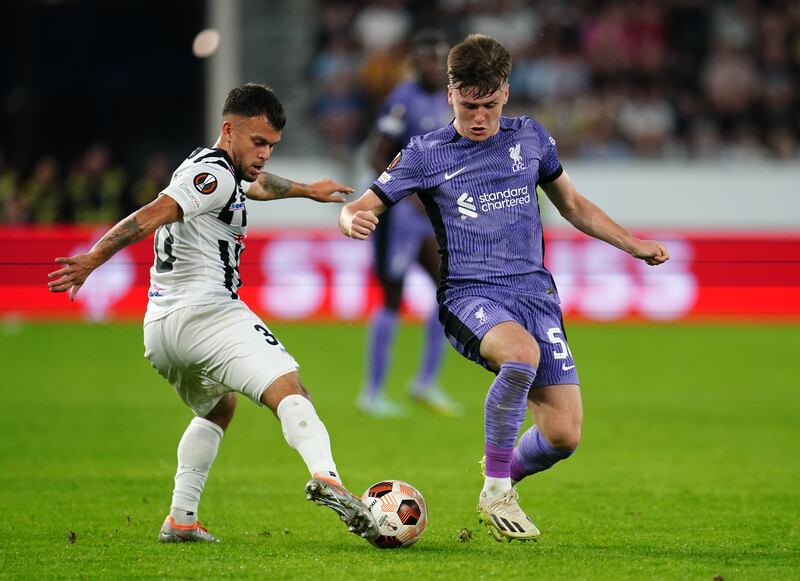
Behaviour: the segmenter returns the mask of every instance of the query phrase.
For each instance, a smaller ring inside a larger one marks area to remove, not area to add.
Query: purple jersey
[[[376,181],[371,188],[388,207],[417,192],[433,225],[440,248],[442,284],[440,288],[440,301],[455,291],[468,291],[471,287],[489,285],[508,287],[522,292],[555,294],[555,284],[543,261],[544,249],[536,186],[555,180],[562,172],[554,140],[539,122],[525,116],[516,118],[501,117],[499,132],[482,142],[474,142],[459,135],[452,124],[431,133],[413,138],[395,162]]]

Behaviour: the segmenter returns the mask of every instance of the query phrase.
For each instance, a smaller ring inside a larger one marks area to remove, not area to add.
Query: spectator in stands
[[[384,1],[377,4],[343,0],[326,1],[322,7],[348,8],[335,18],[320,10],[321,54],[343,37],[361,52],[347,66],[355,71],[376,70],[380,75],[363,74],[355,80],[365,92],[379,93],[401,69],[381,51],[418,27],[420,20],[441,25],[454,39],[472,31],[492,34],[514,49],[516,63],[512,81],[516,89],[508,112],[533,111],[558,135],[561,154],[596,156],[687,156],[697,152],[710,158],[757,157],[765,153],[781,159],[797,156],[800,125],[800,9],[795,3],[748,0],[676,0],[627,2],[619,0],[583,3],[509,0],[441,0],[433,3]],[[608,104],[617,101],[613,121],[609,126]],[[379,33],[382,28],[368,23],[385,22],[385,36]],[[592,111],[598,104],[604,108],[601,116]],[[327,129],[326,135],[335,137],[338,133]]]
[[[48,224],[70,221],[69,209],[67,204],[68,200],[64,194],[58,161],[51,155],[46,155],[36,163],[30,176],[21,185],[15,197],[19,205],[18,210],[23,222],[28,223]]]
[[[437,27],[452,41],[472,32],[489,33],[513,50],[515,63],[512,73],[513,98],[507,107],[508,115],[532,113],[555,133],[561,155],[592,158],[677,157],[696,159],[800,159],[800,3],[781,0],[600,0],[589,2],[552,2],[545,0],[436,0],[427,2],[404,0],[316,0],[317,29],[308,69],[310,97],[306,107],[317,128],[317,138],[302,145],[305,153],[324,153],[349,164],[367,136],[368,124],[385,94],[402,78],[409,37],[420,28]],[[126,212],[133,195],[123,173],[110,164],[111,153],[103,145],[91,148],[76,162],[62,153],[56,161],[63,169],[75,163],[66,183],[67,204],[55,213],[79,222],[112,222]],[[36,220],[16,194],[45,152],[26,151],[10,132],[0,130],[0,148],[16,158],[0,164],[0,219],[7,223]],[[0,127],[6,127],[11,114],[0,109]],[[131,151],[114,151],[115,155],[130,157]]]
[[[723,131],[730,135],[735,125],[752,113],[757,95],[759,80],[753,59],[748,53],[728,43],[719,42],[713,47],[713,51],[702,73],[705,93],[714,114]]]
[[[130,194],[125,202],[126,207],[123,213],[126,215],[147,204],[154,200],[157,194],[163,187],[163,185],[170,182],[170,165],[166,155],[162,152],[157,152],[149,157],[146,161],[144,170],[142,174],[138,179],[134,181],[130,188]]]
[[[111,153],[105,144],[100,143],[92,146],[84,153],[67,180],[67,192],[75,220],[84,223],[111,223],[121,218],[123,214],[122,202],[126,176],[123,169],[111,163]]]
[[[644,157],[656,157],[662,155],[674,132],[675,118],[674,108],[664,96],[664,88],[650,81],[649,85],[641,85],[634,87],[628,97],[620,106],[618,121],[621,134],[625,136],[631,144],[635,153]]]
[[[359,87],[354,71],[342,68],[337,75],[322,84],[324,92],[317,97],[312,109],[319,132],[326,145],[325,150],[327,155],[335,157],[347,157],[365,137],[367,104]]]
[[[355,19],[354,26],[357,41],[364,51],[364,57],[359,68],[358,77],[369,105],[368,117],[371,119],[393,87],[405,78],[409,72],[406,64],[407,40],[412,31],[411,24],[411,17],[400,0],[379,0],[367,4]]]
[[[0,149],[0,221],[7,223],[16,223],[20,221],[17,207],[18,203],[15,199],[17,184],[17,173],[14,168],[7,164],[3,151]]]

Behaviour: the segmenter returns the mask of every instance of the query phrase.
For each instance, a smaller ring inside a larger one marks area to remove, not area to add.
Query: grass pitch
[[[191,415],[142,356],[141,329],[137,324],[82,325],[65,323],[0,326],[3,400],[0,412],[0,577],[142,577],[392,579],[412,577],[446,579],[653,579],[784,579],[800,577],[800,456],[796,453],[800,435],[800,330],[795,326],[645,326],[569,325],[569,337],[582,380],[586,417],[583,443],[572,459],[520,484],[521,501],[543,533],[538,544],[497,544],[478,526],[473,508],[481,485],[477,463],[482,454],[482,403],[492,376],[449,350],[441,382],[466,405],[461,419],[439,418],[415,407],[405,420],[378,420],[359,415],[353,404],[362,378],[363,326],[275,325],[273,329],[302,365],[302,375],[329,430],[337,463],[348,485],[356,492],[385,477],[406,479],[422,490],[430,506],[430,526],[416,547],[381,552],[347,532],[332,511],[307,503],[302,490],[308,476],[299,457],[286,445],[273,415],[241,398],[238,414],[224,439],[200,506],[201,520],[224,541],[219,545],[161,545],[154,540],[169,506],[177,442]],[[416,363],[420,330],[407,326],[399,334],[390,395],[401,400]]]

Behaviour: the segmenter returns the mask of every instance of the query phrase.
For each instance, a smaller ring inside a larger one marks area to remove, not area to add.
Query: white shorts
[[[263,392],[279,377],[298,369],[299,365],[262,321],[240,300],[224,305],[188,306],[174,311],[164,317],[147,323],[144,327],[145,356],[157,371],[173,385],[181,399],[200,417],[207,415],[225,394],[232,391],[242,393],[260,405]]]

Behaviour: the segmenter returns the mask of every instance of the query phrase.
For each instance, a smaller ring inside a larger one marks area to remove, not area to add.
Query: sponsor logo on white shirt
[[[189,186],[183,183],[178,183],[178,187],[184,194],[189,200],[192,206],[196,209],[200,209],[201,204],[195,193],[189,188]]]

